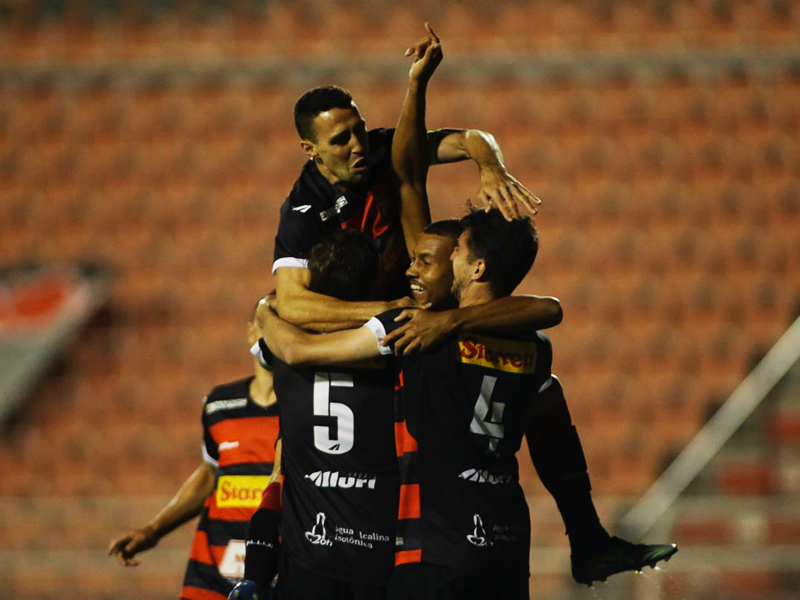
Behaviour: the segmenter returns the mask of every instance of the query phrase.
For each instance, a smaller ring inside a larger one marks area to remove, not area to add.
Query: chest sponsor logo
[[[324,211],[320,212],[320,217],[321,221],[325,222],[326,221],[335,215],[341,213],[342,208],[348,204],[347,200],[345,196],[341,196],[335,202],[334,206]]]
[[[260,503],[262,494],[268,483],[270,476],[221,476],[218,481],[216,493],[216,505],[221,508],[257,508]]]
[[[239,441],[222,441],[218,447],[220,452],[222,451],[234,449],[239,447]]]
[[[220,411],[227,410],[240,409],[247,406],[247,398],[241,398],[235,399],[213,401],[206,404],[205,409],[206,414],[210,415]]]
[[[509,484],[513,482],[513,477],[510,475],[497,475],[493,474],[487,469],[467,469],[459,475],[459,478],[472,482],[481,483],[488,483],[493,485],[502,484]]]
[[[244,573],[246,546],[244,540],[230,540],[223,555],[218,567],[219,573],[224,577],[238,580],[244,578]]]
[[[343,475],[338,472],[324,471],[318,471],[308,475],[305,475],[305,479],[309,479],[313,484],[320,488],[336,488],[347,489],[354,488],[359,489],[363,488],[370,489],[375,489],[376,485],[376,477],[365,474],[352,474]]]
[[[536,367],[537,349],[534,342],[522,342],[510,340],[506,340],[470,334],[463,334],[458,337],[461,362],[517,374],[528,373],[535,373]]]

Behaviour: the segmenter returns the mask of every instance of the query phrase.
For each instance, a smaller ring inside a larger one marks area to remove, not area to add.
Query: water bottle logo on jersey
[[[327,532],[325,526],[326,516],[324,512],[319,512],[316,516],[316,522],[310,531],[305,532],[306,539],[314,545],[327,546],[332,546],[333,544],[331,540],[327,538]]]
[[[482,519],[479,514],[475,514],[473,518],[474,528],[472,534],[466,536],[469,542],[475,546],[480,547],[489,547],[493,545],[493,543],[488,537],[484,527]]]

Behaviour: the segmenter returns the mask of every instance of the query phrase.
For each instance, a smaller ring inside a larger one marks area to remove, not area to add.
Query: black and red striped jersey
[[[516,455],[537,402],[538,393],[550,376],[552,350],[548,338],[537,332],[517,334],[499,333],[482,334],[460,333],[433,350],[412,359],[401,359],[402,376],[396,411],[396,440],[401,479],[396,564],[419,562],[453,567],[491,576],[517,575],[529,573],[530,519],[526,500],[519,481]],[[391,310],[367,323],[378,339],[402,324],[393,322],[400,310]]]
[[[245,379],[215,387],[204,400],[202,417],[203,433],[202,453],[204,460],[216,468],[217,476],[214,490],[207,499],[197,527],[180,597],[187,600],[225,600],[235,584],[243,575],[247,523],[259,504],[273,467],[279,424],[277,403],[265,408],[256,404],[250,396],[249,389],[253,376]]]
[[[349,583],[386,586],[393,568],[399,480],[394,449],[393,422],[394,370],[384,358],[358,368],[326,367],[294,369],[279,361],[274,365],[274,384],[280,407],[283,487],[281,532],[283,552],[302,567],[320,575]]]
[[[394,130],[381,128],[368,131],[370,174],[368,180],[358,189],[343,191],[337,188],[322,175],[313,160],[308,160],[292,190],[281,207],[279,224],[275,242],[273,274],[281,267],[306,267],[308,254],[312,246],[333,230],[355,228],[366,234],[380,255],[380,273],[376,288],[378,299],[394,299],[408,294],[408,284],[404,274],[409,259],[399,220],[399,190],[391,163],[391,146]]]

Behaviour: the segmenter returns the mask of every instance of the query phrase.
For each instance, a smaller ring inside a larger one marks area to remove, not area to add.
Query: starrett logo
[[[269,481],[269,476],[223,476],[219,478],[216,493],[216,501],[218,508],[257,508],[260,504],[262,493]]]
[[[534,373],[536,369],[537,348],[533,341],[529,342],[506,340],[471,334],[461,334],[459,338],[460,353],[462,362],[504,371],[512,373]]]

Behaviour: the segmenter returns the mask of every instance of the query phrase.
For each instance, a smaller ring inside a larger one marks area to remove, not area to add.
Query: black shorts
[[[339,580],[317,574],[300,566],[295,562],[284,552],[281,556],[279,564],[276,592],[278,600],[385,600],[387,591],[386,586],[379,586],[353,583]]]
[[[396,567],[390,580],[386,600],[529,600],[529,575],[505,578],[482,577],[469,572],[444,566],[418,563],[410,563]]]

